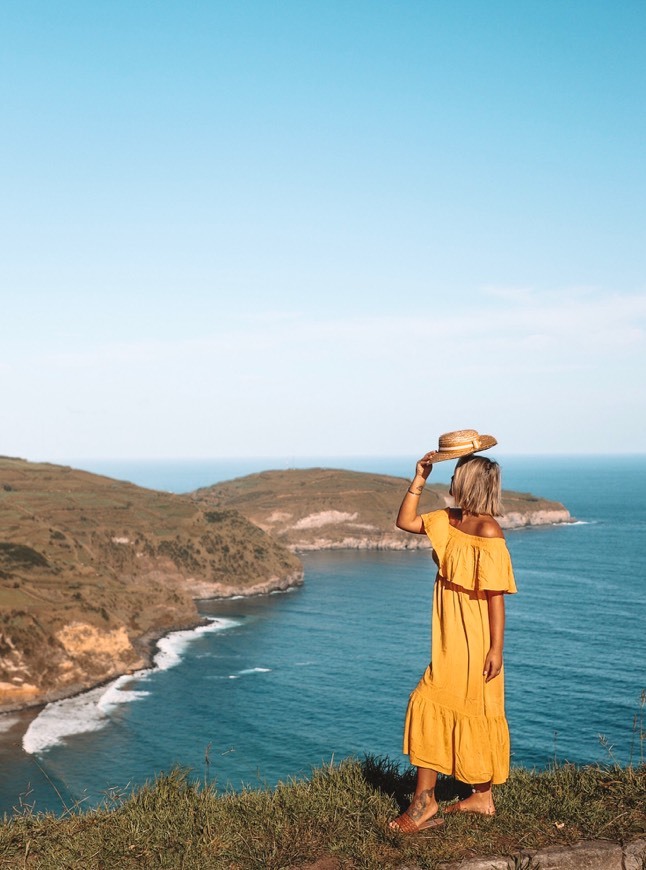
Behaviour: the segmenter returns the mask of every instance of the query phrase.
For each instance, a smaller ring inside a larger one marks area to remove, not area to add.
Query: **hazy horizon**
[[[110,456],[44,457],[35,458],[20,456],[4,457],[32,462],[75,467],[98,465],[131,466],[153,466],[167,464],[183,464],[195,466],[214,464],[250,465],[257,466],[266,463],[264,470],[272,470],[272,466],[284,469],[294,467],[304,467],[304,463],[344,463],[360,462],[365,464],[370,461],[408,463],[413,473],[417,456],[413,454],[292,454],[288,456],[283,454],[261,456],[257,455],[241,455],[190,457],[154,457],[142,456],[118,457]],[[579,460],[610,459],[626,460],[646,458],[646,452],[612,452],[542,453],[538,452],[524,453],[507,451],[491,453],[491,457],[504,465],[507,460],[522,460],[529,459],[546,460],[551,459],[558,460],[581,459]],[[436,464],[435,469],[452,467],[457,459]]]

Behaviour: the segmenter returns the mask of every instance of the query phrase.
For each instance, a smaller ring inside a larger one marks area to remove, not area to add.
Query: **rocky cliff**
[[[410,535],[397,529],[393,523],[408,482],[402,478],[330,469],[269,471],[251,475],[198,490],[192,495],[198,504],[222,509],[234,508],[292,550],[344,549],[415,549],[430,546],[425,536]],[[527,494],[505,491],[503,495],[505,514],[500,520],[502,527],[508,529],[572,521],[564,505]],[[426,488],[420,503],[421,512],[432,511],[453,504],[445,484],[429,484]]]
[[[301,563],[290,551],[234,510],[198,505],[189,497],[157,492],[65,467],[0,457],[0,711],[66,695],[148,664],[151,640],[175,628],[199,624],[194,598],[258,593],[287,588],[303,581]]]
[[[0,457],[0,712],[71,694],[149,664],[152,640],[171,630],[200,623],[194,599],[256,594],[285,589],[302,582],[302,565],[292,551],[331,548],[409,549],[429,546],[425,537],[405,534],[394,527],[394,517],[408,482],[401,478],[326,469],[269,471],[209,487],[184,496],[158,492],[70,468]],[[505,528],[570,521],[564,506],[524,494],[505,492]],[[424,512],[450,504],[446,485],[429,485],[420,506]]]

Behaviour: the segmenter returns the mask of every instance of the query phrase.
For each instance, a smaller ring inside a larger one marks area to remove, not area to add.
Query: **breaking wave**
[[[22,740],[23,750],[29,754],[40,754],[54,746],[63,743],[69,736],[100,730],[111,723],[115,711],[122,705],[140,700],[150,694],[144,688],[135,688],[145,680],[152,670],[144,669],[129,675],[120,676],[108,684],[88,691],[76,696],[49,703],[30,724]],[[209,623],[193,629],[173,632],[157,641],[158,650],[153,659],[153,669],[166,670],[178,664],[187,646],[197,637],[205,633],[225,630],[238,624],[234,619],[209,618]]]

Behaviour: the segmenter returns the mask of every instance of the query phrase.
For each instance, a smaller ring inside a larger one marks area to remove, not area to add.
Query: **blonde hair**
[[[502,515],[501,490],[501,475],[499,463],[482,456],[471,455],[462,458],[457,462],[452,480],[450,493],[453,495],[456,505],[472,514],[486,514],[492,516],[498,516]]]

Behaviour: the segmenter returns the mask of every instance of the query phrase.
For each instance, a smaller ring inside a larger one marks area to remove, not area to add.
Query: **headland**
[[[139,488],[132,484],[66,467],[3,457],[0,466],[0,712],[41,704],[88,689],[125,673],[150,666],[155,640],[168,632],[201,624],[195,599],[271,592],[302,583],[303,569],[296,556],[233,509],[204,509],[188,497]]]
[[[333,549],[384,549],[397,550],[426,548],[430,546],[425,535],[411,535],[396,528],[393,522],[408,484],[405,478],[334,469],[317,468],[302,470],[268,471],[250,475],[197,490],[193,495],[198,504],[223,509],[234,508],[278,541],[293,551]],[[546,500],[527,493],[504,491],[503,496],[504,515],[498,519],[504,530],[572,522],[571,513],[560,503]],[[420,513],[436,510],[453,504],[446,484],[428,483],[420,501]]]
[[[286,590],[303,582],[303,566],[295,552],[325,549],[415,549],[429,546],[426,537],[403,534],[393,523],[406,483],[403,478],[331,469],[267,471],[180,495],[161,492],[62,466],[0,456],[0,713],[42,704],[77,693],[151,665],[156,640],[167,633],[201,624],[196,599],[257,595]],[[571,521],[565,506],[527,494],[504,492],[506,512],[500,523],[506,528]],[[451,504],[447,486],[430,484],[419,507],[427,512]]]

